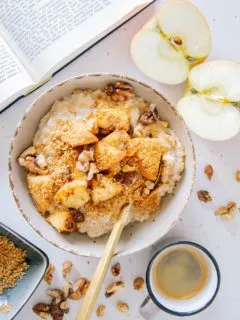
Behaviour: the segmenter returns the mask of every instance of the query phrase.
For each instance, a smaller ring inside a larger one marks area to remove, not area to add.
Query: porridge
[[[42,216],[59,232],[75,232],[86,233],[91,237],[97,237],[111,230],[123,206],[129,203],[133,204],[128,222],[142,222],[153,217],[160,206],[162,197],[173,192],[177,181],[181,180],[181,175],[184,169],[184,149],[179,139],[166,121],[160,119],[155,105],[147,102],[135,94],[132,88],[129,84],[121,82],[107,85],[103,90],[76,89],[68,96],[55,102],[48,113],[41,120],[37,131],[33,139],[33,144],[19,156],[19,163],[26,171],[28,188],[37,209]]]

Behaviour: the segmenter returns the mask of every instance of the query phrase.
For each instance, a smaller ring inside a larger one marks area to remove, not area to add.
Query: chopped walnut
[[[32,309],[34,313],[38,316],[43,319],[48,319],[48,318],[50,314],[50,305],[48,305],[43,303],[39,303],[35,305],[34,305]]]
[[[62,290],[65,298],[68,298],[69,293],[71,288],[72,288],[72,284],[69,282],[65,282],[63,285]]]
[[[134,281],[133,285],[135,290],[139,291],[143,289],[144,285],[144,279],[141,277],[137,277]]]
[[[233,215],[236,211],[237,209],[237,205],[236,203],[231,201],[225,206],[221,206],[215,211],[215,215],[217,216],[221,216],[224,220],[228,220],[232,219]]]
[[[212,198],[209,192],[204,190],[200,190],[199,192],[198,190],[198,194],[197,192],[199,200],[204,202],[206,203],[212,201]]]
[[[105,293],[105,296],[108,298],[115,294],[118,291],[122,288],[124,288],[124,283],[122,281],[119,281],[115,282],[111,284],[107,287],[107,289]]]
[[[127,313],[129,311],[129,307],[128,304],[127,304],[123,302],[118,302],[116,306],[119,311],[123,313]]]
[[[45,271],[44,279],[47,283],[49,286],[51,283],[53,278],[53,274],[55,270],[55,268],[53,264],[49,264],[49,265],[46,272]]]
[[[85,217],[84,212],[83,214],[80,210],[71,208],[70,211],[72,215],[74,222],[79,223],[84,221],[85,219]]]
[[[111,99],[116,102],[118,101],[122,102],[134,97],[135,95],[132,90],[132,86],[130,84],[123,82],[117,82],[114,84],[108,84],[105,88],[104,90],[107,95],[112,97],[111,98]]]
[[[145,112],[140,115],[139,122],[143,124],[144,125],[148,125],[153,123],[156,122],[157,117],[156,116],[154,113],[154,111],[148,111],[146,112]]]
[[[44,168],[41,168],[38,164],[35,156],[27,156],[24,158],[19,158],[19,164],[29,171],[30,172],[34,174],[45,175],[48,173],[48,170]]]
[[[96,311],[96,315],[99,317],[103,317],[105,313],[106,308],[105,305],[99,305]]]
[[[64,316],[64,313],[66,313],[70,310],[64,310],[60,309],[60,304],[51,304],[50,307],[50,314],[53,320],[62,320]]]
[[[43,154],[39,154],[36,158],[35,161],[39,168],[44,169],[47,167],[47,164],[45,156]]]
[[[61,310],[69,311],[69,305],[67,300],[65,300],[61,302],[59,306]]]
[[[72,262],[68,260],[69,261],[65,261],[63,264],[62,270],[62,274],[64,278],[69,274],[72,268],[73,264]]]
[[[94,161],[94,152],[91,148],[90,150],[84,150],[79,154],[77,163],[76,164],[76,168],[80,171],[84,172],[88,172],[90,167],[90,162],[93,161]]]
[[[211,164],[207,164],[209,165],[206,165],[204,169],[204,173],[205,173],[209,180],[211,180],[214,172],[213,169],[213,168]]]
[[[92,180],[94,176],[94,174],[98,173],[99,171],[95,163],[90,163],[89,170],[87,178],[88,181]]]
[[[240,182],[240,171],[239,169],[236,173],[236,181],[239,182]]]
[[[90,283],[88,279],[84,278],[80,278],[74,283],[72,288],[70,288],[69,295],[69,299],[74,300],[78,300],[82,298],[86,293]]]
[[[116,263],[116,264],[112,266],[111,271],[113,276],[119,276],[121,270],[121,266],[120,263]]]
[[[64,298],[64,294],[62,290],[58,289],[49,289],[47,292],[48,295],[53,298],[55,304],[59,304]]]

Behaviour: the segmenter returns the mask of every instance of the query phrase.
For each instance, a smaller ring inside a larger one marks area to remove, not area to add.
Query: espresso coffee
[[[153,265],[152,271],[153,281],[156,290],[161,294],[169,298],[178,300],[191,298],[198,294],[205,286],[208,280],[209,274],[209,267],[207,259],[196,249],[192,247],[184,245],[180,245],[164,250],[157,258]]]

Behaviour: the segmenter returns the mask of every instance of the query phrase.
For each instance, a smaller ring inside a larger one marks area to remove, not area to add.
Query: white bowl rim
[[[176,224],[179,220],[183,213],[187,205],[192,194],[193,188],[194,183],[196,178],[196,159],[195,150],[190,131],[187,126],[182,116],[178,112],[171,102],[160,92],[144,82],[143,82],[131,77],[114,73],[108,73],[101,72],[97,73],[90,73],[82,74],[78,76],[73,76],[55,84],[38,96],[31,104],[26,110],[24,114],[20,120],[17,125],[11,141],[10,148],[8,156],[8,172],[10,187],[15,201],[20,212],[24,218],[33,229],[44,239],[51,244],[57,248],[67,252],[78,256],[87,257],[92,257],[101,258],[98,255],[92,256],[81,254],[75,250],[69,249],[48,239],[47,235],[43,235],[41,231],[31,222],[31,220],[25,213],[21,207],[20,202],[14,191],[14,184],[12,176],[11,154],[12,154],[15,139],[18,134],[19,129],[21,128],[24,121],[30,111],[39,100],[46,94],[60,86],[61,86],[70,81],[75,79],[79,79],[89,77],[97,77],[106,76],[119,78],[123,81],[130,81],[141,85],[153,91],[157,95],[161,97],[169,106],[181,121],[187,136],[188,136],[191,147],[192,156],[193,160],[193,174],[188,196],[177,218],[160,238],[154,241],[150,242],[143,246],[137,249],[131,249],[125,252],[122,250],[119,252],[117,252],[112,256],[117,257],[121,257],[136,253],[148,248],[169,232]]]

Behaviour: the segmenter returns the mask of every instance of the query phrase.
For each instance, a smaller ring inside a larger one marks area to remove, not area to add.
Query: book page
[[[67,62],[70,56],[76,55],[82,46],[90,41],[105,30],[121,19],[138,5],[147,4],[148,0],[52,0],[0,0],[0,29],[6,38],[25,65],[30,71],[36,80],[49,75],[50,68],[56,70]]]
[[[4,39],[0,35],[0,109],[6,104],[8,99],[10,102],[12,96],[18,96],[20,91],[33,84],[33,81],[18,59],[11,50],[6,43]]]

